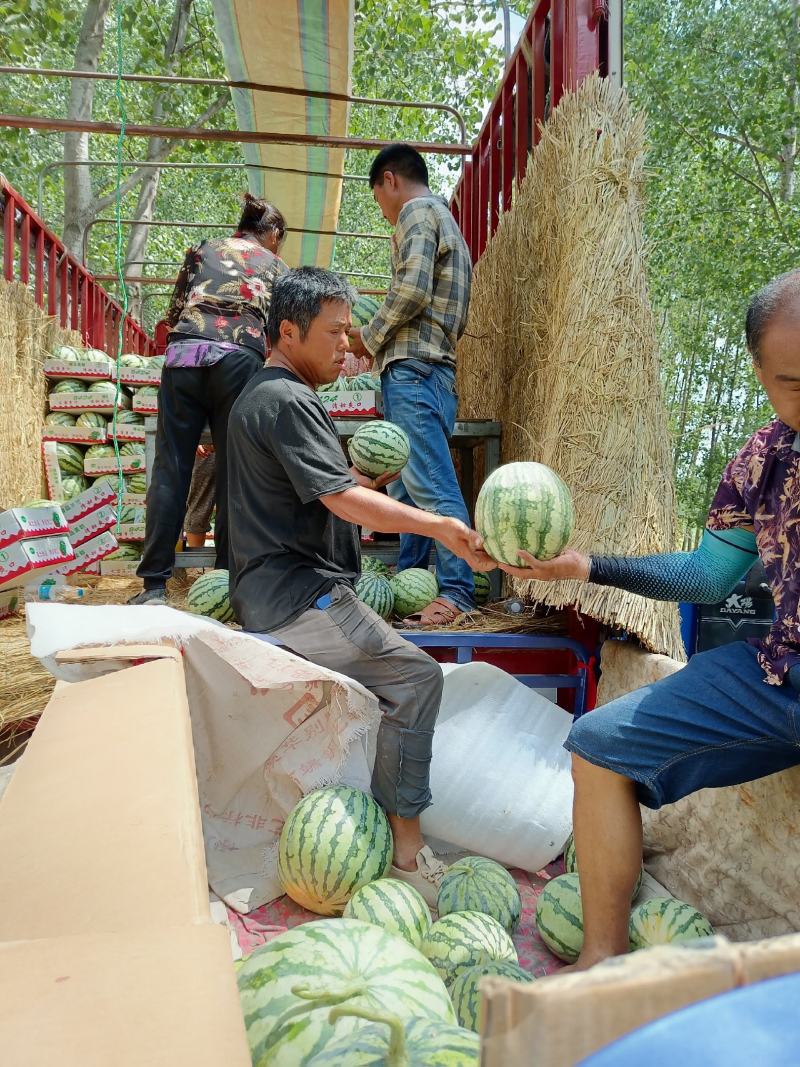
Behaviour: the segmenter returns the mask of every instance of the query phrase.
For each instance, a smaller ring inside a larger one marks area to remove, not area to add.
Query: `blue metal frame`
[[[399,630],[402,637],[421,648],[455,648],[457,664],[472,662],[474,649],[491,649],[507,651],[520,650],[554,650],[572,652],[580,666],[576,674],[513,674],[518,681],[532,688],[568,688],[576,690],[573,714],[576,719],[586,711],[586,674],[590,657],[585,647],[575,640],[567,637],[548,637],[529,634],[510,634],[437,631]]]

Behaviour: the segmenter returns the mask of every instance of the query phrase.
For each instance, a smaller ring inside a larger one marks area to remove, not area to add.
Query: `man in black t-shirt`
[[[357,523],[375,531],[412,533],[438,540],[477,570],[497,566],[481,549],[479,536],[460,521],[411,508],[375,491],[390,478],[369,479],[347,465],[334,425],[315,392],[316,386],[337,379],[347,351],[353,289],[336,276],[322,269],[307,267],[289,272],[274,285],[268,323],[272,353],[266,367],[252,378],[234,405],[229,424],[229,500],[231,520],[231,598],[236,613],[245,630],[271,634],[296,653],[359,681],[377,697],[383,716],[378,735],[371,791],[388,815],[394,838],[393,876],[411,883],[434,905],[445,868],[422,841],[418,814],[430,804],[429,775],[433,732],[442,692],[442,671],[434,660],[405,640],[355,596],[354,585],[361,569]]]

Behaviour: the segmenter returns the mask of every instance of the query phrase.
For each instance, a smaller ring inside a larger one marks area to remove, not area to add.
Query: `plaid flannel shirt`
[[[392,361],[409,358],[454,364],[457,341],[465,329],[471,289],[472,269],[470,254],[446,202],[441,197],[425,196],[409,200],[401,210],[392,240],[392,283],[383,304],[371,321],[362,328],[361,335],[365,347],[375,357],[378,370],[382,371]]]

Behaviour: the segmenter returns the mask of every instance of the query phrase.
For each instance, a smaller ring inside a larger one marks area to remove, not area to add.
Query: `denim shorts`
[[[564,747],[591,763],[608,769],[637,782],[640,803],[654,810],[703,788],[734,785],[758,779],[800,763],[800,703],[797,689],[787,682],[780,686],[768,685],[753,648],[745,642],[736,642],[693,656],[683,669],[666,678],[617,699],[581,717],[574,723]]]

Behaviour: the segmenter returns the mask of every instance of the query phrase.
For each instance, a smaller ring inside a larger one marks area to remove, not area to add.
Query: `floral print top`
[[[708,527],[714,531],[738,527],[753,527],[760,558],[764,566],[775,604],[775,620],[768,636],[764,640],[750,639],[758,649],[758,658],[770,684],[778,685],[784,683],[788,671],[800,662],[800,620],[798,616],[800,597],[800,435],[777,419],[753,434],[725,471],[709,512]]]
[[[177,279],[166,321],[171,328],[168,340],[172,342],[192,338],[247,346],[262,355],[266,355],[266,323],[272,287],[274,280],[288,269],[281,259],[261,246],[252,235],[237,233],[232,236],[204,241],[188,250]]]

